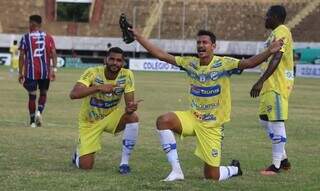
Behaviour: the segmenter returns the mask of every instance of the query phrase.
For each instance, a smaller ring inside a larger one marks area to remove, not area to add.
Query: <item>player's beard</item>
[[[114,74],[118,73],[121,69],[122,68],[115,65],[110,65],[112,66],[108,65],[107,66],[107,70]]]

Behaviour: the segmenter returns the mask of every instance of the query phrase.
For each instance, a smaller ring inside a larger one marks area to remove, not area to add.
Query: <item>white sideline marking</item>
[[[68,125],[56,123],[44,123],[44,127],[48,126],[55,127],[75,127],[78,125],[73,126],[75,125],[69,125],[68,123]],[[13,123],[25,126],[29,126],[25,123],[23,123],[19,121],[13,120],[0,120],[0,124],[2,122],[9,123]]]

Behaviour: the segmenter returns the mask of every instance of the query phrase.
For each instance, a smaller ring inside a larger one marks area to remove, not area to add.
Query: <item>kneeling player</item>
[[[129,162],[129,158],[137,139],[139,126],[138,123],[138,117],[135,112],[137,109],[137,102],[134,101],[134,83],[133,74],[130,70],[122,68],[124,63],[124,55],[123,50],[117,47],[114,47],[109,50],[107,57],[105,59],[105,66],[92,67],[85,71],[73,88],[70,94],[70,99],[77,99],[84,98],[79,116],[79,139],[77,151],[73,157],[73,162],[78,168],[85,169],[92,169],[94,162],[94,153],[101,149],[101,136],[104,131],[114,134],[124,130],[123,139],[122,157],[119,169],[120,174],[128,174],[130,171]],[[126,106],[123,110],[118,106],[123,94]]]
[[[270,56],[281,48],[282,44],[281,40],[272,43],[267,50],[255,56],[246,59],[240,60],[228,57],[222,57],[214,55],[214,51],[216,46],[216,37],[211,31],[200,30],[197,35],[197,42],[198,57],[186,57],[174,56],[157,47],[144,37],[132,29],[132,31],[137,41],[150,53],[157,58],[161,60],[181,68],[187,73],[188,77],[190,90],[189,99],[189,110],[170,112],[160,116],[157,120],[157,129],[159,133],[161,145],[167,156],[172,168],[171,172],[164,181],[184,180],[184,175],[180,166],[175,138],[173,132],[183,136],[196,136],[197,142],[195,153],[204,163],[204,174],[205,178],[219,181],[242,175],[242,171],[238,160],[232,160],[229,166],[221,166],[221,144],[223,136],[223,125],[230,120],[231,105],[230,82],[230,75],[235,72],[243,69],[256,67]]]

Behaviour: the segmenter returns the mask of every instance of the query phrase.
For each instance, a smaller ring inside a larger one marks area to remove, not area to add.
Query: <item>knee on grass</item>
[[[84,155],[86,156],[81,156],[79,160],[79,168],[85,170],[89,170],[93,168],[94,164],[94,156],[92,155]]]
[[[207,179],[215,181],[219,181],[220,176],[219,173],[215,172],[206,172],[204,173],[205,179]]]

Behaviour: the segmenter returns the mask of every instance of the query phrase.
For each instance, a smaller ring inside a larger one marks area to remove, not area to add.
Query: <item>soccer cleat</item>
[[[243,173],[240,166],[240,161],[236,160],[232,160],[230,164],[230,166],[233,166],[238,167],[238,173],[234,175],[233,176],[233,177],[238,176],[242,176]]]
[[[42,117],[40,112],[38,111],[37,110],[35,117],[35,122],[37,127],[41,127],[42,123]]]
[[[71,158],[72,164],[74,164],[78,169],[79,167],[79,157],[77,153],[78,152],[74,152],[73,156],[72,154],[72,160]]]
[[[127,20],[127,18],[125,14],[121,14],[120,17],[119,22],[120,28],[122,32],[123,41],[128,44],[134,41],[134,36],[132,31],[128,30],[128,28],[131,28],[132,30],[132,26]]]
[[[264,176],[271,176],[276,175],[280,172],[280,168],[276,168],[273,163],[272,165],[271,165],[267,168],[265,169],[260,171],[260,174]]]
[[[283,160],[282,160],[280,165],[280,169],[287,170],[291,169],[291,163],[287,160],[289,159],[285,159]]]
[[[75,166],[76,164],[77,153],[75,152],[72,156],[72,162]]]
[[[129,174],[131,170],[129,165],[127,164],[123,164],[119,166],[119,172],[121,175],[125,175]]]
[[[161,181],[170,182],[168,181],[173,181],[184,180],[184,175],[182,171],[178,172],[180,171],[176,172],[177,171],[171,171],[171,173],[163,180]]]
[[[32,128],[36,128],[37,127],[35,123],[34,122],[30,124],[31,129]]]

